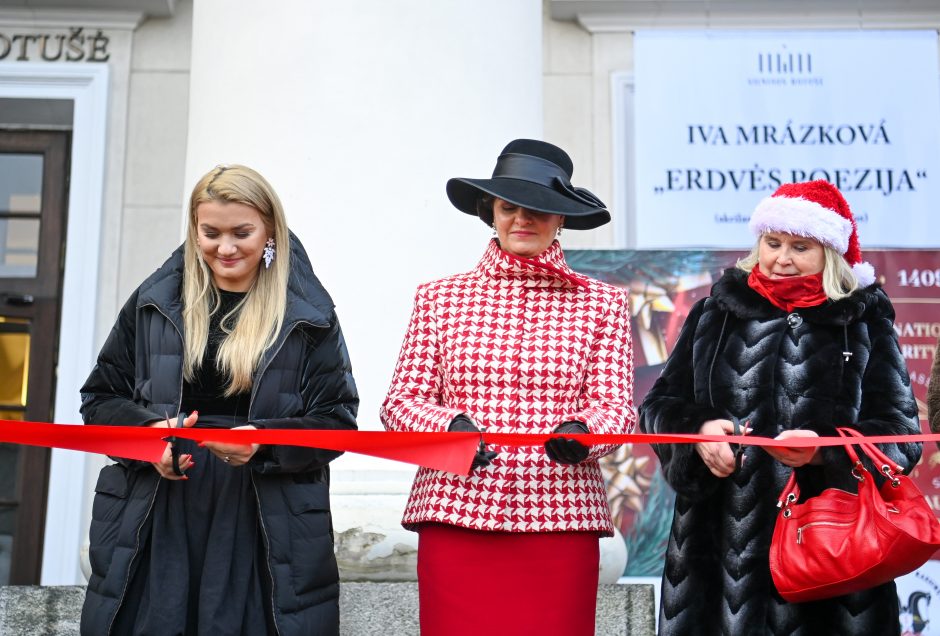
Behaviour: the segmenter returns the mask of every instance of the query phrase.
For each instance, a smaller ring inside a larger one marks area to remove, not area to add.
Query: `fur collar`
[[[894,312],[890,302],[878,283],[857,291],[847,297],[836,301],[828,301],[816,307],[801,308],[796,311],[807,321],[820,324],[843,325],[851,324],[866,315],[881,316],[894,320]],[[731,313],[740,318],[761,320],[779,317],[787,313],[773,305],[762,296],[747,285],[748,273],[735,267],[727,269],[717,283],[712,287],[711,295],[720,308]]]

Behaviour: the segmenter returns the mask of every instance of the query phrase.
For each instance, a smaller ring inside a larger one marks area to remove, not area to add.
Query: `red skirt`
[[[418,576],[421,636],[479,636],[483,634],[558,636],[594,636],[599,563],[599,534],[592,532],[515,533],[472,530],[443,524],[425,523],[419,529]]]

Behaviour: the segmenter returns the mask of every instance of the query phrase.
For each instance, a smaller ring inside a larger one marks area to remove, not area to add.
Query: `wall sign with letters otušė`
[[[0,31],[0,61],[26,61],[107,62],[111,56],[108,50],[109,39],[100,29],[93,35],[85,35],[83,27],[70,27],[67,34],[63,33],[15,33]]]

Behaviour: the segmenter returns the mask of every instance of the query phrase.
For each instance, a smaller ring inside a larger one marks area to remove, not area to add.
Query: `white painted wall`
[[[303,240],[318,275],[335,300],[350,351],[361,396],[360,428],[379,429],[378,412],[396,360],[418,283],[474,267],[490,234],[482,223],[453,209],[445,195],[445,181],[452,176],[489,177],[500,149],[512,138],[542,135],[542,4],[540,0],[401,0],[390,3],[361,0],[338,2],[297,0],[263,3],[252,0],[201,0],[194,4],[189,130],[186,176],[187,188],[217,163],[246,163],[268,177],[284,202],[290,226]],[[339,474],[344,467],[380,466],[366,459],[346,456],[338,462]]]

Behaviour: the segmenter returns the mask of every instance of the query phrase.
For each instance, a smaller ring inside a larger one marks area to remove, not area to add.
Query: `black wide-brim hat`
[[[569,156],[562,149],[543,141],[524,139],[518,139],[509,143],[499,156],[491,179],[452,178],[446,183],[447,196],[456,208],[468,214],[478,216],[477,202],[485,194],[491,195],[536,212],[563,215],[565,229],[592,229],[609,222],[611,218],[604,203],[587,189],[572,186],[570,180],[573,170],[573,164]]]

